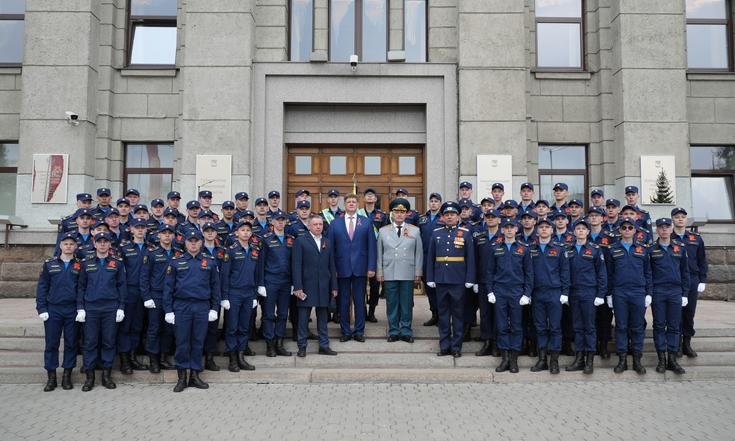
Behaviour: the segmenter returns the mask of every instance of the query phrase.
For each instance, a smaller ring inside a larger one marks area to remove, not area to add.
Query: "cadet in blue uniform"
[[[654,342],[658,357],[657,372],[664,373],[667,369],[679,374],[684,374],[685,370],[678,364],[676,357],[679,347],[681,308],[687,305],[690,285],[690,279],[686,247],[678,241],[672,239],[672,220],[668,218],[658,218],[656,222],[656,231],[659,238],[651,247],[650,257],[653,287],[652,311],[653,317],[653,332]],[[668,350],[668,359],[666,355]]]
[[[226,249],[219,243],[215,223],[209,222],[205,222],[201,226],[203,241],[201,250],[202,254],[213,258],[217,264],[217,268],[220,273],[220,277],[222,281],[222,267],[225,259]],[[215,352],[218,352],[217,344],[219,333],[219,320],[208,321],[206,337],[205,336],[204,351],[205,358],[204,369],[212,371],[219,371],[220,369],[214,359]],[[227,316],[225,318],[223,325],[226,333]],[[220,313],[220,308],[217,306],[216,310]]]
[[[186,219],[184,215],[180,213],[179,209],[181,198],[179,191],[170,191],[167,195],[167,209],[170,208],[173,210],[176,210],[177,220],[177,224],[183,223]]]
[[[271,219],[273,231],[264,236],[262,242],[258,279],[258,291],[265,294],[265,308],[263,328],[263,333],[267,348],[266,353],[267,357],[284,356],[292,356],[291,352],[287,351],[284,346],[284,341],[289,303],[291,297],[291,249],[293,245],[294,237],[286,234],[285,229],[287,214],[280,210],[272,215]]]
[[[471,221],[477,223],[482,222],[483,218],[483,212],[480,206],[472,201],[472,197],[473,189],[472,183],[468,181],[463,181],[459,183],[458,195],[458,199],[468,201],[471,212],[469,217]]]
[[[530,182],[523,182],[520,187],[520,194],[521,198],[518,204],[519,214],[522,214],[530,212],[534,212],[535,204],[533,200],[534,192],[534,185]]]
[[[570,278],[571,282],[570,299],[575,337],[574,345],[576,354],[573,363],[566,367],[565,371],[577,371],[582,370],[586,374],[593,373],[595,352],[597,340],[596,331],[596,307],[609,309],[604,303],[604,298],[607,293],[607,272],[603,250],[593,242],[589,240],[590,225],[587,220],[580,220],[574,226],[576,241],[574,247],[567,252],[570,262]]]
[[[118,350],[120,357],[120,369],[123,374],[132,374],[133,370],[145,370],[149,367],[138,361],[135,352],[140,340],[143,327],[145,313],[141,293],[141,281],[140,274],[143,263],[146,246],[145,240],[147,229],[146,220],[142,218],[132,218],[130,224],[133,236],[130,242],[122,242],[120,246],[120,256],[125,264],[127,287],[127,295],[125,301],[125,318],[118,328]]]
[[[698,295],[705,291],[708,269],[708,265],[705,250],[705,245],[700,235],[694,231],[686,232],[687,212],[682,207],[673,208],[671,213],[675,238],[685,245],[687,252],[690,277],[690,285],[688,293],[688,304],[683,307],[681,324],[682,340],[680,347],[680,352],[690,358],[698,356],[691,346],[691,340],[695,333],[694,326],[694,318],[696,310]]]
[[[164,321],[163,296],[166,269],[174,256],[181,256],[181,251],[174,249],[173,242],[175,229],[172,225],[162,224],[157,231],[158,245],[149,245],[143,253],[143,264],[140,270],[140,283],[141,297],[148,316],[148,325],[145,343],[145,347],[150,359],[149,367],[150,373],[159,373],[161,368],[172,369],[172,365],[168,362],[167,357],[173,350],[173,327]]]
[[[645,310],[652,302],[652,285],[650,259],[650,253],[646,246],[633,244],[636,231],[636,220],[632,218],[623,218],[620,224],[621,239],[617,244],[610,246],[609,257],[606,261],[608,270],[608,294],[607,299],[608,305],[613,307],[615,316],[615,337],[619,361],[614,370],[615,374],[627,370],[628,333],[630,331],[633,348],[633,369],[639,374],[645,374],[646,370],[641,363],[641,359],[643,347]]]
[[[572,247],[576,240],[574,234],[568,229],[571,210],[568,204],[564,204],[565,209],[560,211],[555,211],[552,216],[555,228],[553,239],[554,242],[564,247],[568,252]],[[568,304],[563,304],[562,309],[562,355],[576,355],[572,348],[572,343],[574,339],[573,321],[571,309]],[[576,200],[577,204],[582,203]],[[559,193],[560,189],[555,191]]]
[[[238,223],[235,229],[237,241],[226,250],[222,270],[222,305],[227,316],[227,325],[225,341],[226,345],[226,350],[229,354],[229,362],[228,369],[232,372],[237,372],[241,369],[252,370],[256,369],[244,359],[242,353],[248,345],[251,329],[251,317],[253,309],[257,306],[256,293],[256,288],[258,281],[259,250],[251,246],[252,226],[249,222],[243,221]]]
[[[431,193],[428,200],[429,210],[422,216],[420,216],[418,224],[421,234],[423,253],[423,282],[431,313],[431,318],[422,325],[425,326],[434,326],[438,323],[438,319],[436,301],[436,289],[428,286],[426,283],[426,274],[428,263],[428,254],[429,246],[433,232],[436,228],[443,225],[440,210],[442,202],[442,196],[438,193]]]
[[[253,228],[253,234],[261,238],[272,230],[271,229],[270,220],[268,216],[268,201],[262,197],[258,197],[255,201],[255,207],[254,218],[252,222]]]
[[[475,253],[471,232],[465,228],[457,227],[460,209],[457,203],[448,200],[442,208],[442,218],[445,225],[434,230],[429,247],[426,279],[428,286],[436,288],[437,298],[437,309],[439,321],[440,349],[437,355],[442,356],[451,355],[456,358],[461,356],[463,336],[464,295],[465,289],[474,287],[476,280]]]
[[[102,386],[113,390],[116,386],[111,377],[111,370],[115,352],[116,325],[124,319],[124,308],[127,292],[125,268],[121,259],[109,255],[111,237],[109,233],[99,233],[94,237],[96,254],[81,264],[77,294],[77,321],[84,322],[84,355],[83,359],[86,376],[82,391],[90,391],[95,385],[95,368],[99,351],[103,371],[102,376]]]
[[[500,219],[499,212],[493,209],[488,209],[485,214],[485,220],[482,230],[476,231],[473,235],[473,241],[475,245],[476,253],[476,262],[478,270],[477,275],[477,282],[479,286],[478,293],[478,302],[480,314],[480,338],[484,343],[482,348],[475,353],[476,356],[499,356],[500,354],[497,345],[497,337],[496,328],[494,320],[494,305],[488,302],[487,293],[491,292],[486,279],[487,273],[482,269],[486,268],[486,261],[491,252],[491,248],[494,244],[503,242],[503,238],[499,230],[499,223]]]
[[[653,237],[653,227],[651,218],[649,213],[638,206],[638,202],[639,192],[637,186],[627,186],[625,189],[625,196],[626,204],[634,207],[639,214],[638,217],[638,225],[649,237]]]
[[[111,208],[111,192],[109,188],[98,188],[96,192],[97,196],[98,205],[92,209],[93,214],[96,219],[102,220]]]
[[[298,202],[296,206],[295,217],[291,217],[286,230],[286,233],[297,238],[302,236],[308,234],[308,220],[311,213],[311,206],[310,201],[304,200]]]
[[[40,318],[44,323],[45,336],[44,367],[47,371],[48,379],[44,388],[46,392],[54,390],[57,386],[56,370],[59,365],[59,347],[62,331],[64,336],[64,352],[62,386],[65,390],[72,389],[71,373],[76,365],[76,358],[78,347],[76,317],[76,302],[79,273],[81,269],[81,261],[75,258],[76,240],[73,232],[65,232],[59,241],[60,253],[44,262],[36,289],[36,309]]]
[[[67,232],[71,232],[75,231],[77,227],[76,220],[75,212],[70,215],[61,218],[58,227],[58,231],[59,235]],[[91,194],[87,193],[80,193],[76,195],[76,203],[77,209],[82,208],[91,208],[92,200]]]
[[[235,211],[235,206],[234,202],[229,200],[222,203],[222,218],[215,224],[220,244],[223,246],[229,246],[229,235],[233,232],[235,223],[234,217]]]
[[[518,372],[517,358],[521,348],[522,335],[522,306],[530,304],[534,281],[533,266],[528,246],[515,240],[518,227],[514,220],[505,218],[501,222],[500,226],[504,241],[495,243],[490,249],[484,269],[488,292],[487,297],[490,304],[495,304],[495,320],[498,337],[498,346],[502,353],[502,360],[495,372],[509,371],[514,374]]]
[[[216,262],[213,258],[201,253],[202,237],[200,231],[190,230],[185,235],[186,252],[180,257],[173,257],[166,271],[163,299],[166,322],[175,325],[176,352],[175,357],[178,379],[173,392],[181,392],[188,385],[205,390],[209,385],[200,379],[199,374],[203,370],[202,362],[204,343],[208,322],[217,320],[220,303],[220,280]],[[190,369],[190,377],[187,385],[187,370]]]
[[[533,299],[532,309],[538,342],[538,361],[531,369],[532,373],[548,369],[551,374],[559,374],[558,356],[562,345],[561,319],[563,304],[568,304],[569,286],[570,282],[569,265],[564,246],[552,241],[552,226],[550,221],[542,219],[537,226],[538,238],[538,243],[529,246],[533,268],[534,279],[532,299]],[[546,359],[550,353],[550,362]]]

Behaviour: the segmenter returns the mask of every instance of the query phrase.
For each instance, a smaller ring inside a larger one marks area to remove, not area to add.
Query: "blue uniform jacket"
[[[569,262],[566,255],[566,250],[564,246],[553,242],[549,242],[543,251],[540,244],[534,244],[529,246],[533,266],[534,282],[534,290],[560,290],[562,295],[569,295],[570,276]]]
[[[160,301],[162,300],[166,269],[174,256],[181,256],[182,252],[175,250],[172,246],[170,253],[160,246],[150,246],[145,249],[143,256],[143,262],[140,272],[140,287],[142,300],[145,301],[153,299]]]
[[[491,252],[491,249],[494,244],[503,242],[503,237],[499,230],[491,236],[489,236],[489,231],[486,229],[481,231],[476,231],[473,235],[473,241],[475,246],[476,256],[476,266],[480,269],[477,273],[477,284],[481,283],[486,284],[486,273],[483,269],[487,267],[487,259]]]
[[[477,282],[475,259],[475,250],[471,232],[465,228],[446,225],[435,229],[430,240],[426,278],[426,282],[434,282],[438,284],[446,284],[463,285],[468,282],[473,284]]]
[[[78,279],[81,268],[81,260],[74,258],[70,261],[67,268],[61,258],[57,256],[47,259],[43,264],[36,290],[36,310],[40,314],[48,311],[49,305],[75,305],[77,296]]]
[[[632,245],[629,253],[625,248],[620,241],[609,248],[609,258],[606,258],[608,273],[608,295],[612,295],[616,292],[624,292],[643,293],[646,295],[652,295],[652,281],[649,249],[642,245]]]
[[[284,284],[291,285],[291,251],[294,241],[294,237],[284,233],[283,243],[275,233],[270,233],[263,237],[258,277],[258,285],[263,286],[266,284],[271,284],[280,285]]]
[[[587,241],[578,252],[575,245],[567,254],[570,262],[570,281],[572,290],[595,290],[595,297],[602,298],[606,296],[608,291],[607,284],[607,269],[605,265],[605,258],[603,249],[599,246],[592,242]]]
[[[366,277],[368,271],[375,271],[377,260],[377,243],[372,224],[368,218],[356,214],[353,239],[351,241],[348,234],[348,217],[346,216],[334,219],[330,225],[327,235],[334,246],[334,259],[338,277]]]
[[[100,260],[97,256],[84,260],[81,264],[77,294],[77,309],[101,310],[112,309],[124,309],[124,305],[127,294],[126,274],[124,265],[121,259],[109,255],[105,258]]]
[[[297,300],[297,305],[309,307],[329,307],[331,291],[337,290],[337,284],[333,242],[322,234],[321,249],[317,249],[317,245],[310,233],[309,234],[296,238],[291,251],[293,290],[303,290],[307,295],[305,300]]]
[[[179,256],[173,257],[167,269],[163,295],[163,306],[166,313],[173,312],[173,299],[186,300],[209,301],[210,309],[218,310],[220,301],[220,277],[215,259],[200,252],[196,256],[192,256],[188,251]]]
[[[689,269],[691,278],[697,280],[701,283],[706,283],[708,270],[708,265],[705,253],[705,247],[702,238],[698,233],[692,232],[687,232],[682,236],[674,234],[679,238],[681,243],[685,244],[687,251]]]
[[[688,296],[690,285],[690,276],[689,272],[687,251],[685,246],[677,241],[672,241],[668,247],[661,246],[657,240],[650,249],[650,255],[652,279],[654,291],[664,294],[672,293],[676,290],[682,289],[680,293],[684,297]]]
[[[139,245],[133,242],[123,242],[120,246],[120,256],[123,260],[126,271],[126,275],[127,285],[138,289],[141,285],[140,278],[141,267],[143,266],[143,258],[146,247],[144,243],[139,246]]]
[[[226,250],[222,267],[221,282],[222,280],[222,300],[229,300],[231,296],[236,293],[242,293],[255,295],[255,288],[258,282],[258,269],[260,254],[258,248],[252,247],[244,248],[239,241],[232,245]]]
[[[531,297],[533,289],[534,279],[533,265],[531,259],[530,251],[527,245],[522,244],[516,241],[512,244],[509,251],[504,240],[503,241],[494,243],[490,248],[485,269],[485,282],[488,286],[489,292],[495,292],[497,288],[509,293],[514,293],[519,291],[524,295]]]
[[[286,228],[286,233],[292,236],[297,238],[309,234],[309,231],[307,227],[299,218],[290,221]],[[323,232],[323,236],[324,234],[327,232]]]

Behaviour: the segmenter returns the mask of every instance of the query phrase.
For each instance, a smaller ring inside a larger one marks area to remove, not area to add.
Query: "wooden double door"
[[[311,192],[312,211],[317,211],[327,207],[327,194],[332,187],[340,191],[340,207],[344,207],[342,197],[355,189],[359,197],[360,207],[363,203],[363,193],[366,188],[373,188],[378,193],[378,207],[387,211],[390,200],[394,198],[395,191],[401,187],[407,190],[412,208],[421,212],[425,211],[424,182],[424,158],[422,145],[287,145],[287,175],[285,179],[288,196],[288,210],[292,209],[294,193],[303,187]]]

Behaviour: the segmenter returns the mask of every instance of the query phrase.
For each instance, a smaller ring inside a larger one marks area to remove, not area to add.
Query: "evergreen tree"
[[[661,169],[656,181],[656,191],[655,195],[650,197],[651,203],[672,204],[674,200],[673,191],[671,190],[670,183],[666,175],[665,171]]]

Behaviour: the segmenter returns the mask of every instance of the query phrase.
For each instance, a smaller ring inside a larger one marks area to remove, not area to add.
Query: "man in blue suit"
[[[291,253],[291,263],[293,290],[293,295],[297,298],[298,316],[298,357],[305,357],[308,334],[308,324],[311,308],[314,307],[316,312],[319,346],[319,353],[325,355],[338,355],[329,346],[327,327],[330,298],[337,297],[337,284],[333,243],[326,237],[322,235],[323,229],[323,219],[317,214],[311,214],[308,223],[309,233],[298,237],[294,242]]]
[[[359,342],[364,342],[365,312],[365,301],[367,278],[375,277],[376,263],[376,239],[372,226],[372,222],[366,217],[357,215],[357,194],[347,194],[344,200],[345,213],[331,222],[328,235],[335,248],[334,254],[339,290],[339,297],[340,324],[342,335],[339,341],[344,342],[354,339]],[[350,320],[349,311],[350,299],[353,303],[355,317],[354,330],[350,326]]]

